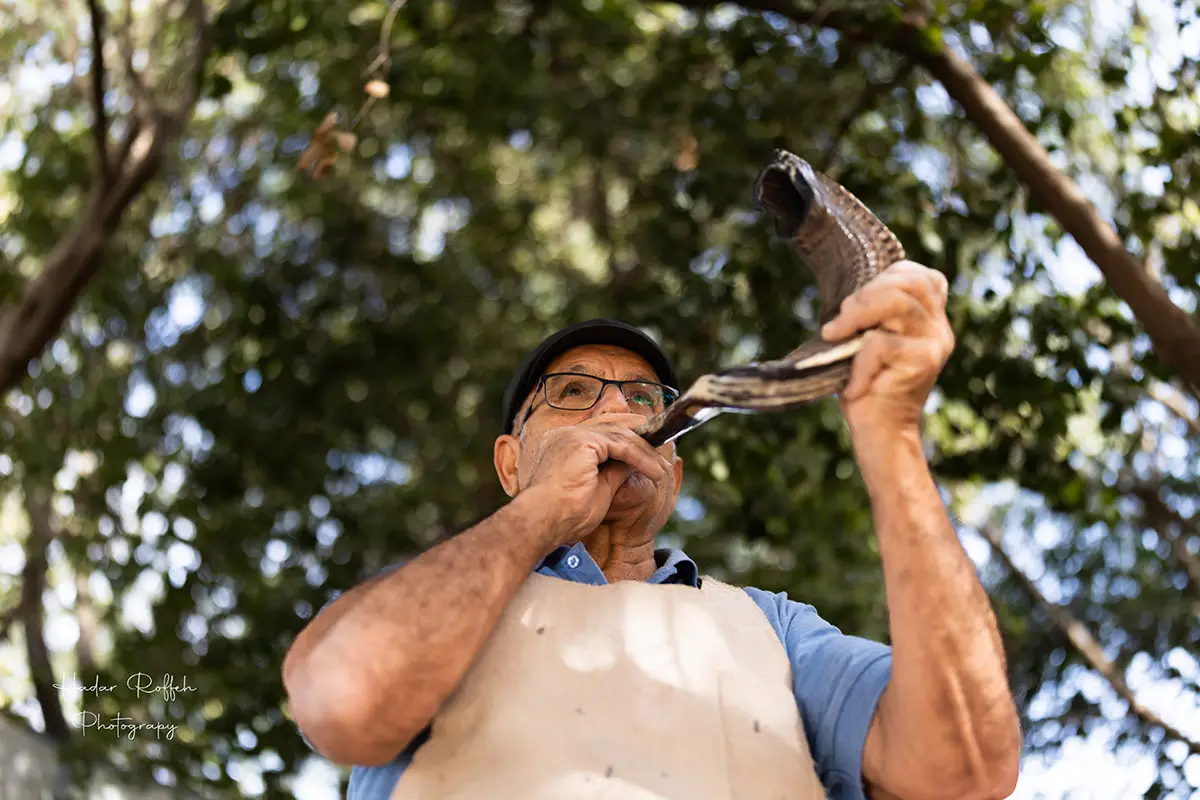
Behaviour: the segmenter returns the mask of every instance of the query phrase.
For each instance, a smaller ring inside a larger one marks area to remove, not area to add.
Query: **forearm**
[[[549,547],[547,506],[523,494],[480,523],[433,548],[391,574],[347,593],[328,607],[297,638],[284,663],[284,680],[297,723],[321,753],[334,761],[366,765],[387,762],[416,736],[462,679],[503,611]]]
[[[1002,792],[1014,778],[1021,737],[1006,674],[1003,647],[989,600],[952,526],[922,452],[919,430],[915,428],[903,434],[869,438],[876,446],[858,458],[869,491],[882,560],[893,650],[892,677],[881,701],[878,716],[880,752],[874,766],[899,788],[929,785],[929,777],[938,776],[943,787],[953,793],[956,786],[987,796],[998,783]]]

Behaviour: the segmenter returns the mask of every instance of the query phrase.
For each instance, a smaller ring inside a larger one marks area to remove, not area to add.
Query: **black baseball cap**
[[[660,382],[679,391],[678,378],[671,362],[656,342],[638,328],[616,320],[599,318],[576,323],[560,330],[543,340],[526,358],[511,380],[504,396],[502,433],[510,434],[519,405],[538,382],[547,366],[557,357],[570,349],[584,345],[611,345],[621,347],[635,353],[645,359],[655,371]]]

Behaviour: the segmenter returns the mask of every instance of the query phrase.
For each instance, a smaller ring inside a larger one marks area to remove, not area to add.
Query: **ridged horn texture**
[[[817,171],[801,157],[778,149],[753,184],[754,203],[774,220],[775,233],[790,244],[815,275],[821,311],[821,325],[836,317],[844,299],[892,264],[905,259],[904,249],[892,232],[850,192]],[[851,362],[862,346],[861,335],[833,344],[815,336],[782,358],[734,367],[701,376],[673,404],[642,426],[637,433],[657,448],[723,413],[756,413],[786,411],[842,391],[849,379]]]

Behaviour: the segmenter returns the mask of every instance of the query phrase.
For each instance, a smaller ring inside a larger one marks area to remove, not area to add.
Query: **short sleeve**
[[[747,586],[745,591],[762,609],[785,647],[792,665],[795,695],[818,772],[831,800],[865,800],[862,776],[862,757],[867,732],[881,696],[891,676],[891,648],[881,643],[846,634],[820,617],[813,606],[790,600],[785,593],[770,593]]]

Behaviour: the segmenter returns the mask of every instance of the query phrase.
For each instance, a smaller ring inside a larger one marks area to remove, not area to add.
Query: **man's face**
[[[547,403],[545,389],[538,388],[524,399],[515,418],[514,436],[501,437],[506,443],[498,442],[496,467],[507,492],[512,496],[525,487],[541,456],[543,439],[549,431],[606,415],[638,413],[649,417],[654,412],[635,398],[632,402],[615,386],[606,386],[595,406],[586,410],[566,410],[552,407]],[[672,511],[682,477],[682,462],[676,457],[674,443],[656,449],[675,466],[674,472],[655,482],[638,472],[633,472],[616,494],[610,507],[610,514],[633,519],[640,518],[662,527]],[[632,352],[616,346],[586,345],[565,352],[550,363],[544,374],[564,372],[579,373],[617,380],[642,380],[658,383],[660,379],[646,360]],[[511,461],[499,455],[503,449],[514,451]]]

